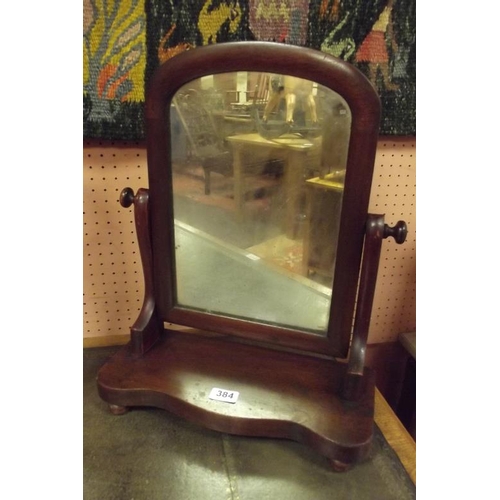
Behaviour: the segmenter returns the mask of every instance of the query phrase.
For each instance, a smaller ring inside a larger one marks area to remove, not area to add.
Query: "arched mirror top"
[[[356,68],[342,60],[312,49],[269,42],[233,42],[201,47],[187,51],[169,60],[158,68],[148,88],[146,99],[146,120],[162,119],[164,107],[179,88],[193,80],[211,74],[245,71],[268,72],[306,78],[331,89],[339,94],[345,99],[357,121],[369,128],[374,127],[377,134],[380,116],[380,100],[370,81]],[[366,134],[373,131],[366,129]]]

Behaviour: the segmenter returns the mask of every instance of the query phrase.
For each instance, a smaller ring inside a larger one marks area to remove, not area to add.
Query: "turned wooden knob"
[[[384,226],[384,233],[383,237],[385,238],[389,237],[393,237],[397,244],[401,244],[405,241],[408,232],[406,223],[403,221],[398,221],[395,226],[391,227],[386,224]]]
[[[131,188],[127,187],[122,190],[122,191],[120,195],[120,199],[119,200],[121,205],[125,208],[127,208],[131,206],[134,202],[135,197],[134,192]]]

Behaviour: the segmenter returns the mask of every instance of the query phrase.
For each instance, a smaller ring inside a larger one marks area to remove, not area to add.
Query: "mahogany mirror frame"
[[[153,274],[153,295],[147,308],[150,314],[157,314],[158,320],[280,347],[290,348],[342,358],[348,356],[368,213],[368,207],[376,150],[380,117],[380,100],[371,83],[362,73],[350,64],[315,50],[269,42],[227,42],[226,43],[196,48],[173,58],[158,68],[147,90],[146,102],[147,155],[149,179],[149,217]],[[352,118],[335,269],[329,320],[326,336],[322,336],[287,328],[180,308],[175,303],[175,257],[170,116],[171,102],[176,92],[184,85],[203,76],[237,71],[262,72],[285,74],[313,81],[338,93],[349,106]]]

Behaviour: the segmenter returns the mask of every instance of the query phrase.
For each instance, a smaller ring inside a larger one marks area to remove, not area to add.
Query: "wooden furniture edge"
[[[395,452],[401,461],[403,466],[416,485],[416,443],[400,421],[385,399],[377,388],[375,388],[375,397],[374,418],[375,422],[383,434],[388,443]],[[124,345],[130,341],[130,335],[117,335],[93,337],[84,337],[83,342],[83,348],[119,346]]]
[[[396,415],[377,388],[375,388],[375,397],[374,418],[375,422],[391,447],[395,451],[401,462],[414,484],[416,484],[416,443]]]
[[[83,348],[105,347],[120,346],[127,344],[130,340],[130,333],[120,335],[110,335],[106,336],[86,337],[83,338]]]

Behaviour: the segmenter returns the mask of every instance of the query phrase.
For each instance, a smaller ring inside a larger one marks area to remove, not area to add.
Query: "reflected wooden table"
[[[249,155],[263,161],[267,159],[284,159],[284,185],[286,196],[285,231],[287,238],[296,239],[298,235],[300,208],[305,167],[313,164],[319,156],[321,138],[312,140],[295,135],[284,135],[272,140],[265,139],[257,133],[249,133],[230,136],[226,138],[233,150],[234,188],[234,197],[237,209],[237,214],[240,219],[244,217],[244,201],[245,191],[244,168],[245,160]]]

